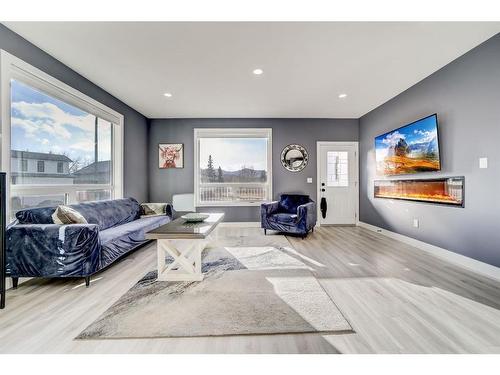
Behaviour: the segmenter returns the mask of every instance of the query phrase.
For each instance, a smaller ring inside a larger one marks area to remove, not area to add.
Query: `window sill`
[[[254,207],[252,206],[258,207],[262,204],[267,202],[269,201],[258,201],[254,202],[202,202],[204,203],[199,202],[195,204],[195,207]]]

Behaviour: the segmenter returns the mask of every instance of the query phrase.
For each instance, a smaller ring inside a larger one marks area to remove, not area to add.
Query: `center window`
[[[257,205],[264,201],[269,201],[272,195],[271,186],[272,182],[271,161],[271,129],[195,129],[195,186],[196,206],[203,206]]]

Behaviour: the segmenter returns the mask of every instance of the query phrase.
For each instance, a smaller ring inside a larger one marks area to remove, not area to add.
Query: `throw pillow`
[[[155,216],[161,215],[165,215],[166,213],[166,204],[164,203],[142,203],[141,206],[142,212],[142,216],[148,216],[157,215]]]
[[[76,210],[68,206],[60,205],[56,209],[52,215],[53,223],[63,225],[68,224],[88,224],[87,220]]]

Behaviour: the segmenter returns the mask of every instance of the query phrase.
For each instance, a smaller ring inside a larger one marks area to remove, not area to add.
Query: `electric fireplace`
[[[454,206],[464,207],[464,176],[460,177],[451,177],[427,179],[383,180],[376,180],[374,183],[374,197],[378,198],[397,199],[424,202]]]

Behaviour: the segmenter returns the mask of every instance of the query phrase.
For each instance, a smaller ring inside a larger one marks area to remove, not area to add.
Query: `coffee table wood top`
[[[224,218],[224,213],[206,213],[210,216],[202,222],[188,222],[184,219],[178,218],[170,222],[150,231],[145,234],[145,239],[203,239],[207,237]]]

